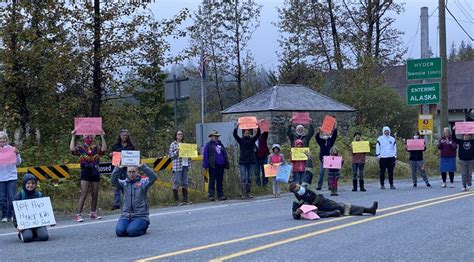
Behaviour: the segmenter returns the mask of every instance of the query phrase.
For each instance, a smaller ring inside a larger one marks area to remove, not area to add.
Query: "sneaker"
[[[441,188],[446,188],[446,183],[443,182],[441,186]]]
[[[417,184],[413,184],[413,188],[417,188]]]
[[[82,214],[76,214],[73,218],[74,221],[79,222],[83,222],[84,221],[81,215]]]
[[[471,186],[467,186],[466,189],[466,191],[471,191]]]
[[[380,189],[385,189],[385,186],[383,185],[381,185]]]
[[[432,188],[431,184],[429,183],[426,184],[427,188]]]
[[[247,194],[247,198],[252,199],[253,197],[253,195],[249,193]]]
[[[466,187],[462,187],[461,191],[463,192],[468,190],[467,189]]]
[[[89,217],[93,220],[100,220],[101,218],[102,217],[98,216],[96,212],[90,212]]]
[[[219,200],[220,201],[224,201],[228,199],[224,196],[220,196],[222,197],[219,197],[218,201]]]
[[[338,193],[332,193],[329,195],[334,196],[338,196]]]
[[[390,189],[396,189],[396,187],[394,185],[390,185]]]
[[[454,183],[450,183],[450,188],[455,188],[455,187]]]
[[[209,197],[208,200],[211,201],[215,201],[215,198],[213,197]]]
[[[2,223],[5,223],[9,220],[5,217],[3,218],[2,219]]]

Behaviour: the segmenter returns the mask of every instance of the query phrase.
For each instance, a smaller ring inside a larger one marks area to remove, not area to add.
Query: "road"
[[[291,204],[294,197],[288,194],[280,198],[262,197],[246,201],[235,200],[151,210],[151,225],[146,235],[136,238],[119,238],[115,236],[114,229],[118,215],[105,216],[102,220],[77,223],[70,221],[58,221],[57,226],[49,228],[50,240],[46,242],[20,243],[13,228],[2,226],[0,230],[0,248],[3,261],[151,261],[159,259],[165,261],[317,261],[474,261],[474,252],[472,247],[474,232],[474,192],[460,192],[459,182],[456,188],[439,188],[439,181],[432,181],[433,189],[428,189],[423,186],[413,189],[409,181],[398,181],[396,190],[380,190],[375,182],[367,185],[368,192],[351,192],[349,187],[341,188],[339,197],[333,197],[334,200],[369,206],[373,200],[379,200],[379,210],[376,216],[351,216],[313,221],[294,220],[291,215]]]

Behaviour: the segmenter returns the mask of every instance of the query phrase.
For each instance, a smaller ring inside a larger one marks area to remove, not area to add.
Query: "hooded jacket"
[[[397,157],[397,153],[396,142],[395,138],[390,135],[390,129],[388,126],[384,126],[382,130],[382,135],[378,137],[376,145],[376,154],[377,158],[388,158]],[[389,135],[388,136],[384,135],[384,133],[387,129],[389,131]]]
[[[28,181],[33,180],[38,187],[38,182],[36,177],[30,173],[26,173],[23,177],[22,182],[22,190],[16,194],[15,199],[15,201],[22,200],[38,198],[44,197],[43,196],[42,192],[40,192],[36,191],[36,186],[35,189],[31,191],[26,190],[26,185]],[[18,227],[15,215],[13,215],[13,223],[15,227]]]
[[[149,221],[149,211],[147,201],[147,192],[149,188],[153,185],[157,178],[157,176],[151,168],[144,164],[138,170],[144,172],[147,177],[143,178],[139,177],[133,181],[128,179],[128,177],[124,180],[119,179],[120,174],[124,168],[115,168],[112,173],[111,180],[112,184],[116,186],[121,188],[123,192],[123,203],[121,215],[122,218],[140,218]]]
[[[307,160],[291,160],[291,156],[290,154],[290,159],[292,163],[292,172],[297,173],[301,172],[305,172],[305,167]],[[299,144],[302,144],[304,147],[304,143],[302,140],[298,139],[297,139],[294,144],[294,148],[295,147]]]
[[[320,151],[319,156],[320,161],[322,161],[324,157],[325,156],[329,156],[330,154],[330,150],[334,145],[337,138],[337,128],[335,128],[331,136],[326,139],[325,139],[321,137],[320,136],[321,133],[319,131],[316,135],[315,138],[317,142],[320,147]]]

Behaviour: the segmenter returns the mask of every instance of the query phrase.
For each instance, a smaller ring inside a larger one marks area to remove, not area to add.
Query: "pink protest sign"
[[[261,132],[269,132],[270,128],[270,122],[266,119],[261,119],[260,122],[260,126]]]
[[[324,156],[323,161],[323,168],[334,169],[341,169],[342,165],[342,157],[340,156]]]
[[[321,128],[321,132],[327,134],[333,133],[332,132],[334,128],[336,123],[336,119],[335,118],[328,115],[326,115],[323,121]]]
[[[317,207],[313,205],[310,205],[304,204],[299,208],[301,209],[303,213],[307,213],[314,210],[317,210]]]
[[[238,118],[239,128],[242,129],[254,129],[258,128],[257,121],[256,117],[254,116],[248,116],[244,117],[240,117]]]
[[[275,164],[273,165],[269,164],[265,164],[264,167],[264,176],[267,177],[276,177],[276,176],[278,172],[278,165],[280,164]]]
[[[458,134],[474,134],[474,122],[455,122],[455,133]]]
[[[311,121],[312,120],[309,113],[307,112],[293,112],[292,115],[292,123],[297,124],[309,124]]]
[[[76,135],[97,135],[101,134],[102,130],[102,118],[100,117],[77,117],[74,119]]]
[[[309,211],[311,212],[301,214],[301,217],[308,220],[313,220],[320,219],[320,217],[313,211]]]
[[[424,140],[422,139],[409,139],[405,142],[407,142],[407,150],[424,150],[425,146],[424,144]]]
[[[115,166],[120,166],[121,160],[121,152],[113,152],[112,155],[113,153],[112,160],[112,165]]]
[[[4,148],[0,148],[0,164],[16,164],[16,157],[15,148],[11,147],[2,147]]]

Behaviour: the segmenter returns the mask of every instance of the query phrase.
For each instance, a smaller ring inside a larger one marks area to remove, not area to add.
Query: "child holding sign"
[[[428,188],[432,188],[428,180],[427,176],[425,172],[423,157],[423,153],[426,149],[425,145],[423,150],[416,150],[409,148],[408,141],[406,145],[406,150],[408,151],[410,155],[409,159],[412,173],[413,188],[417,188],[417,171],[419,170],[422,178]],[[415,140],[419,140],[423,141],[420,137],[419,131],[414,135],[413,139]]]
[[[171,143],[168,155],[172,159],[173,163],[173,179],[172,177],[173,184],[172,188],[175,205],[179,205],[179,196],[178,191],[180,184],[182,189],[183,201],[181,205],[185,204],[189,204],[188,199],[188,193],[187,189],[188,185],[188,172],[191,165],[191,158],[180,157],[179,150],[179,144],[184,142],[184,132],[181,130],[177,130],[175,133],[175,140]]]
[[[334,196],[338,196],[337,190],[338,188],[338,180],[340,177],[340,169],[335,168],[331,169],[332,168],[328,169],[328,181],[330,185],[331,194],[329,195]],[[339,156],[338,149],[335,147],[337,146],[333,146],[330,151],[330,156]],[[344,161],[342,159],[341,168]]]
[[[297,183],[300,184],[302,183],[303,177],[305,173],[305,165],[307,160],[295,160],[291,159],[294,158],[290,156],[290,159],[292,163],[292,169],[293,179],[292,181]],[[303,141],[301,139],[297,139],[295,142],[294,146],[297,148],[302,148],[304,145]]]
[[[352,175],[353,187],[352,191],[357,191],[358,182],[357,178],[357,174],[359,177],[359,181],[360,191],[365,192],[366,190],[364,186],[364,175],[365,157],[366,153],[354,153],[353,151],[352,158]],[[361,141],[361,132],[358,131],[354,133],[354,141],[359,142]]]
[[[281,152],[281,148],[279,144],[273,144],[271,149],[272,153],[268,158],[268,163],[272,165],[277,164],[281,164],[285,162],[284,156]],[[273,180],[273,188],[272,186],[274,196],[279,198],[280,194],[280,182],[278,182],[274,177]]]
[[[42,193],[36,191],[37,185],[37,181],[36,177],[31,174],[27,173],[23,176],[22,185],[22,190],[15,195],[15,200],[22,200],[38,198],[44,197]],[[46,226],[40,226],[42,227],[30,228],[22,230],[17,229],[19,231],[18,236],[20,240],[26,243],[35,240],[43,241],[47,241],[49,238],[48,232]],[[13,223],[16,229],[18,227],[17,221],[14,215]]]

